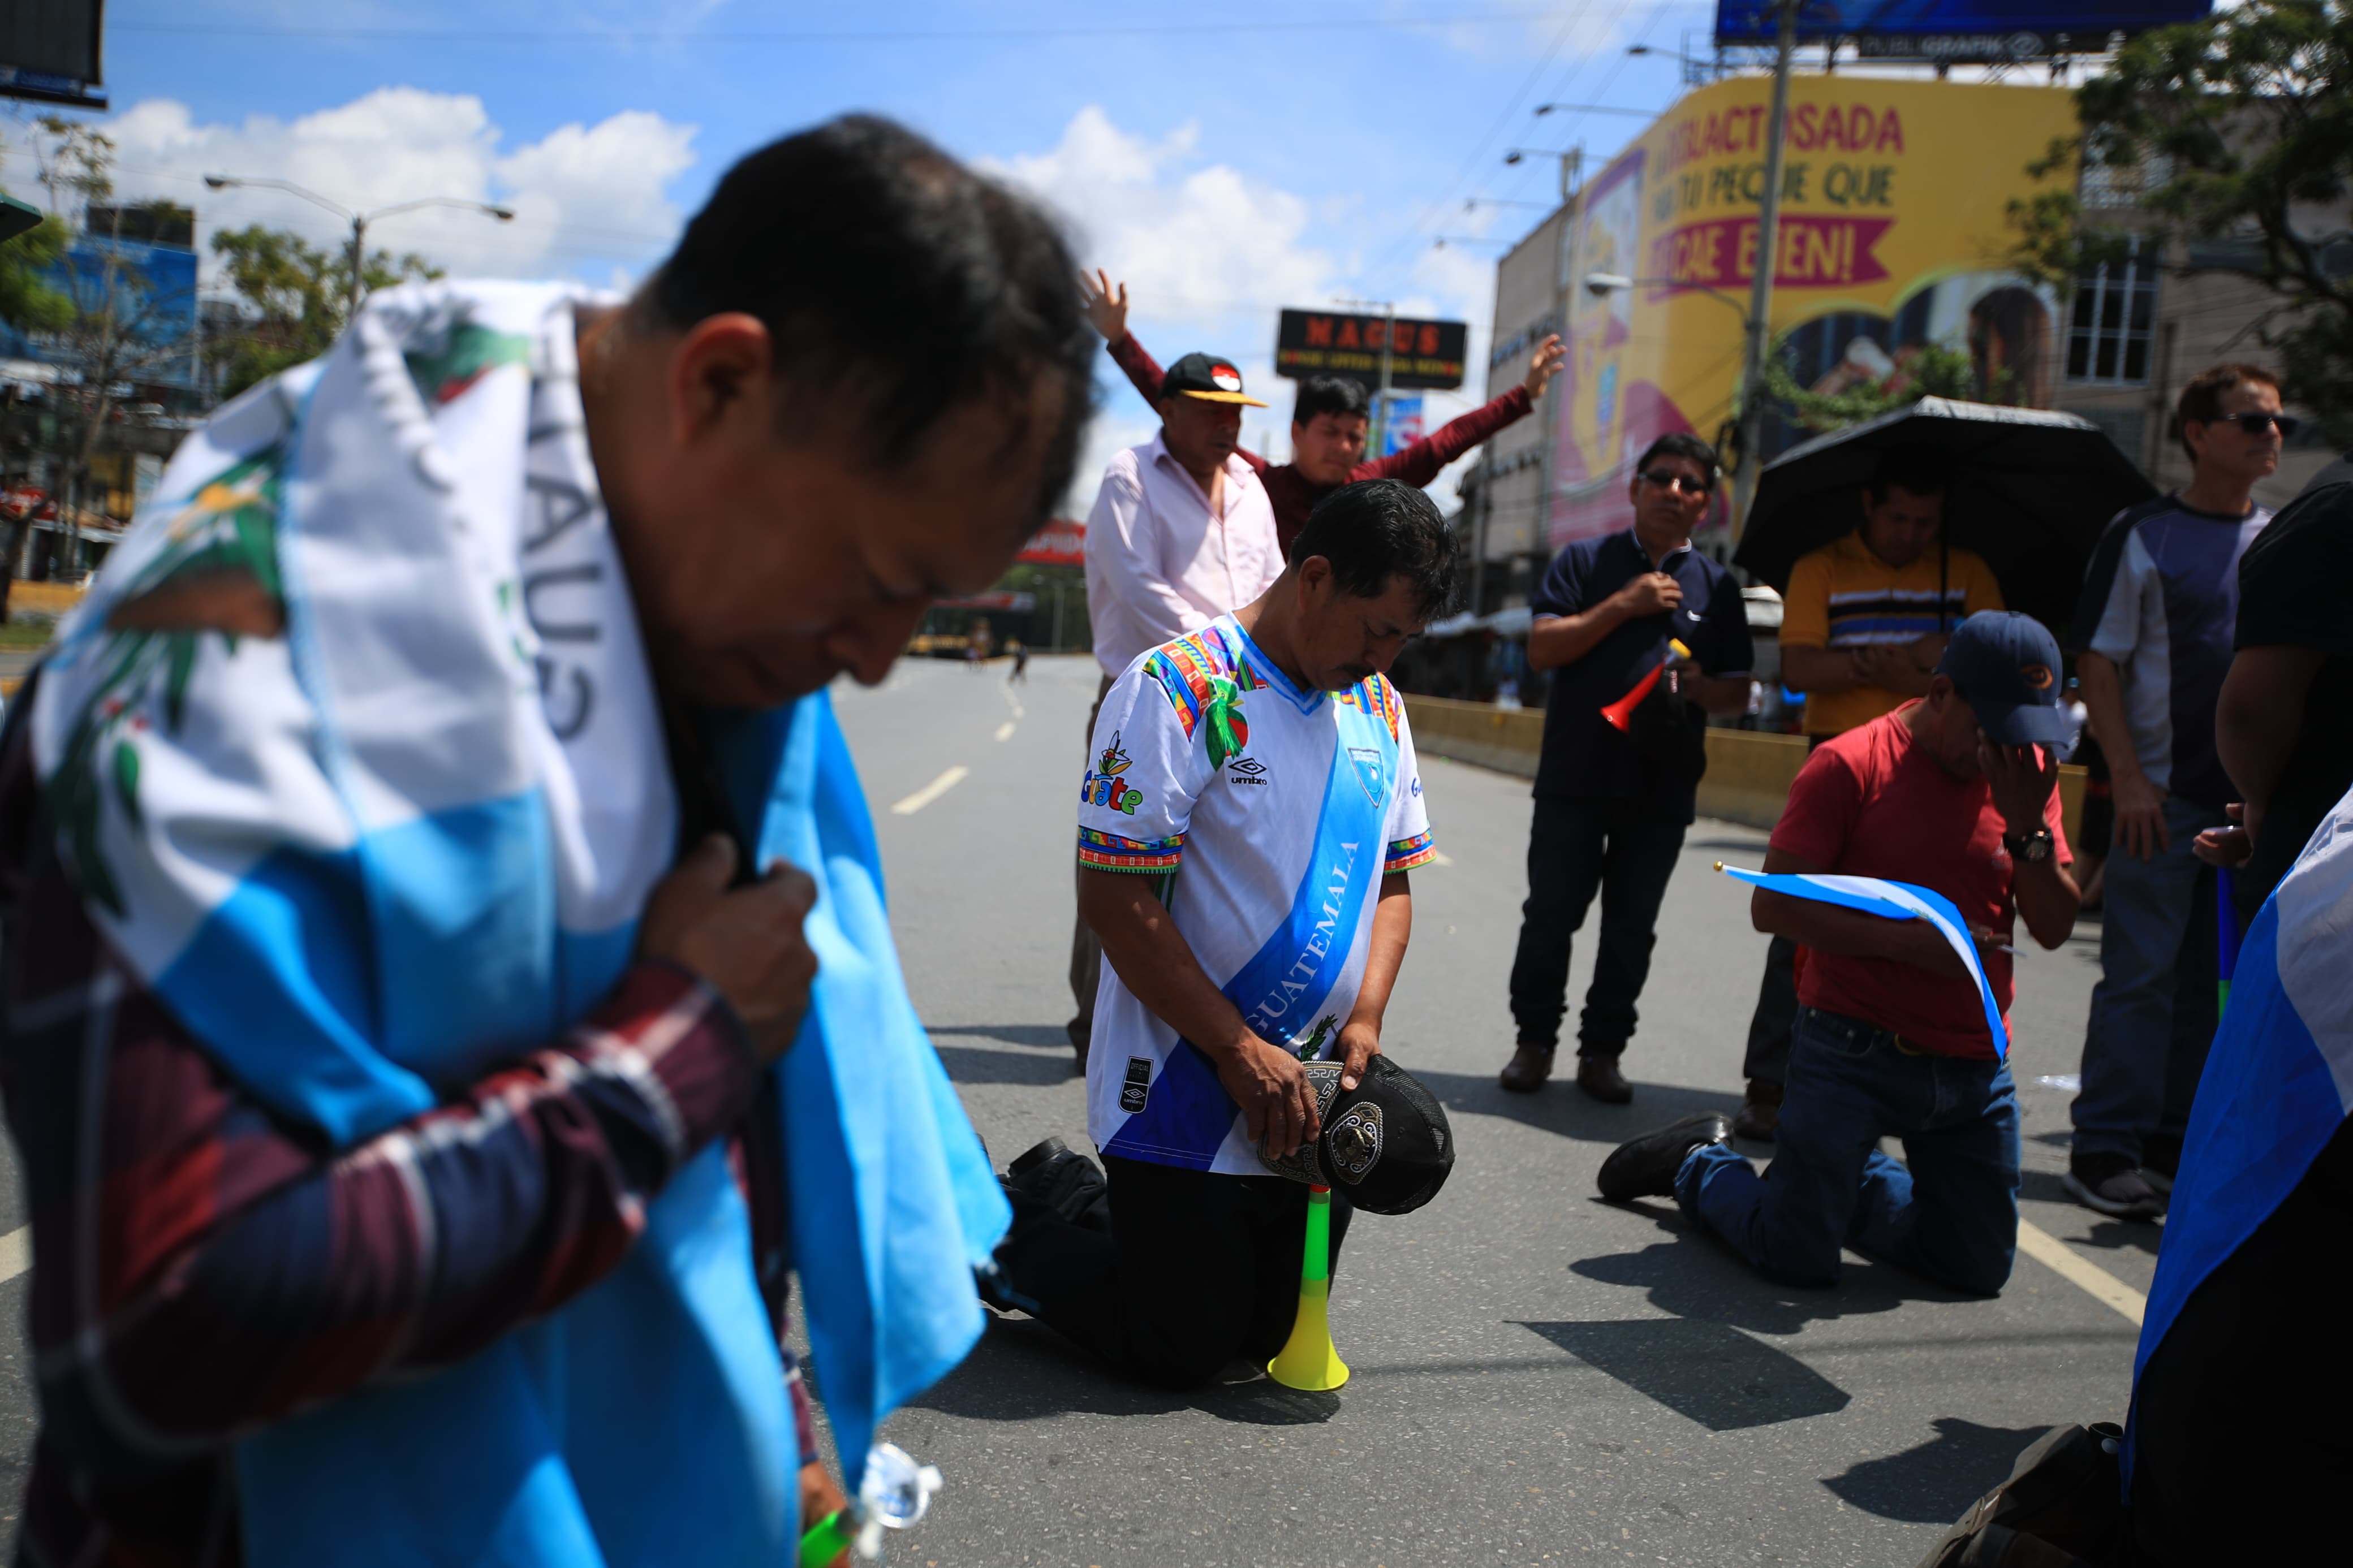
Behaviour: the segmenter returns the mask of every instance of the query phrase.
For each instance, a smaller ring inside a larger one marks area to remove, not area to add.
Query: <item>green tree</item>
[[[1970,355],[1960,350],[1936,343],[1905,351],[1898,373],[1884,383],[1863,383],[1836,393],[1820,393],[1800,385],[1780,353],[1769,357],[1766,369],[1766,387],[1773,401],[1788,409],[1795,423],[1815,432],[1829,432],[1862,423],[1908,405],[1926,396],[2000,401],[2007,384],[1980,388]]]
[[[2127,42],[2106,70],[2077,90],[2081,137],[2056,144],[2037,171],[2047,173],[2073,162],[2144,182],[2138,199],[2155,240],[2225,239],[2242,242],[2253,279],[2276,298],[2258,325],[2258,339],[2279,354],[2290,395],[2315,415],[2339,443],[2353,442],[2353,229],[2348,226],[2348,197],[2353,191],[2353,8],[2342,0],[2250,0],[2205,19],[2150,32]],[[2073,195],[2051,194],[2011,208],[2022,237],[2017,262],[2049,282],[2069,288],[2084,266],[2119,254],[2127,237],[2088,224]]]
[[[351,262],[348,249],[322,250],[290,231],[256,225],[215,234],[211,244],[220,259],[222,275],[247,309],[247,326],[216,339],[210,352],[221,369],[223,395],[232,395],[282,370],[322,355],[345,327]],[[418,256],[376,250],[367,256],[361,281],[369,292],[410,279],[439,278],[443,272]]]
[[[73,312],[70,299],[46,281],[43,275],[58,262],[71,240],[69,229],[52,215],[36,227],[0,246],[0,321],[25,332],[58,331],[69,322]]]

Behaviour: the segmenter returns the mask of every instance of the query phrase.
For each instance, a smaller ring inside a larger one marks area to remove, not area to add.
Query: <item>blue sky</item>
[[[1539,217],[1557,178],[1549,158],[1504,165],[1505,147],[1615,149],[1644,122],[1624,115],[1530,114],[1547,100],[1662,109],[1681,90],[1672,58],[1627,57],[1628,42],[1698,46],[1712,7],[1613,0],[1538,9],[1521,0],[1207,0],[1198,8],[1082,5],[1072,0],[924,0],[853,6],[730,0],[583,0],[562,5],[513,1],[117,0],[108,8],[107,75],[126,192],[195,202],[204,226],[267,220],[332,238],[337,221],[287,196],[204,191],[201,172],[289,177],[356,207],[439,195],[512,203],[514,224],[439,210],[388,221],[372,237],[464,272],[577,278],[621,287],[650,267],[731,159],[779,133],[853,108],[888,112],[1038,190],[1073,220],[1084,256],[1134,283],[1138,334],[1165,359],[1195,346],[1231,354],[1265,387],[1277,309],[1356,295],[1473,321],[1473,378],[1482,377],[1496,246],[1434,237],[1514,237]],[[1107,403],[1090,460],[1149,432],[1145,406],[1122,386]],[[11,121],[0,184],[33,195],[22,120]],[[1472,195],[1528,204],[1463,208]]]

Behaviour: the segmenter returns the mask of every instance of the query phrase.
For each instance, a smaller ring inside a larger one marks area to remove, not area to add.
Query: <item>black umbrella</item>
[[[2035,616],[2063,639],[2073,616],[2089,559],[2104,527],[2119,510],[2154,497],[2156,490],[2099,427],[2074,415],[1926,397],[1902,410],[1802,443],[1766,467],[1734,562],[1779,591],[1798,559],[1851,531],[1861,521],[1861,491],[1883,451],[1923,447],[1938,455],[1950,470],[1943,537],[1949,544],[1978,552],[1996,574],[2008,607]]]

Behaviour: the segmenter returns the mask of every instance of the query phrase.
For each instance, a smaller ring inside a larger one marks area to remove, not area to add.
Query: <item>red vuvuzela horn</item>
[[[1624,696],[1601,709],[1601,714],[1611,726],[1622,732],[1629,731],[1631,713],[1649,694],[1674,658],[1690,658],[1689,649],[1678,639],[1670,639],[1671,658],[1653,668]]]

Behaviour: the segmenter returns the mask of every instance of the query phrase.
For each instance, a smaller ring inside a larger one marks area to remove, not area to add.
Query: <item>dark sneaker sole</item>
[[[2146,1220],[2153,1220],[2164,1214],[2166,1205],[2161,1196],[2145,1200],[2116,1200],[2102,1195],[2070,1172],[2063,1177],[2063,1186],[2080,1205],[2112,1217]]]

